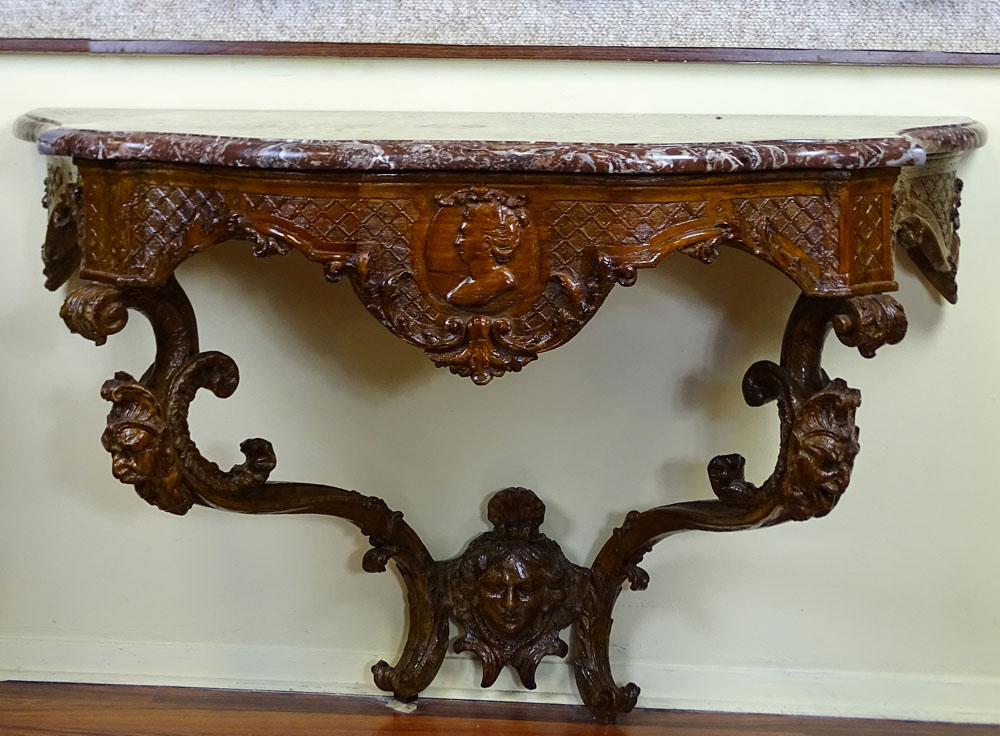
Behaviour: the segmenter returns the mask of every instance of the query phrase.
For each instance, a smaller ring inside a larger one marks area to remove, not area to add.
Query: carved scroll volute
[[[248,513],[318,513],[344,518],[359,526],[373,546],[362,562],[366,572],[382,572],[390,559],[395,560],[406,585],[410,625],[404,652],[395,667],[381,661],[372,668],[377,685],[403,699],[411,699],[428,686],[443,661],[448,641],[448,622],[439,569],[413,530],[380,499],[329,486],[267,482],[277,462],[270,442],[259,438],[247,439],[239,446],[246,460],[225,471],[203,456],[192,439],[188,423],[189,406],[199,390],[206,389],[222,399],[232,395],[240,381],[237,367],[230,357],[218,352],[199,352],[197,330],[191,305],[173,276],[159,288],[122,290],[104,283],[81,283],[67,297],[61,314],[70,329],[99,344],[126,326],[129,310],[138,310],[150,320],[156,339],[156,359],[139,380],[121,371],[104,384],[100,395],[112,404],[101,442],[112,457],[112,472],[120,482],[133,486],[141,498],[167,512],[182,515],[196,504]]]
[[[445,563],[449,605],[464,632],[454,643],[455,652],[471,651],[481,659],[483,668],[482,687],[493,685],[505,665],[513,665],[526,689],[535,689],[535,672],[541,659],[546,655],[565,656],[569,649],[558,633],[578,618],[589,577],[588,571],[569,562],[557,544],[538,531],[544,519],[545,506],[531,491],[521,488],[509,488],[494,495],[488,505],[488,517],[495,528],[475,539],[460,557]]]

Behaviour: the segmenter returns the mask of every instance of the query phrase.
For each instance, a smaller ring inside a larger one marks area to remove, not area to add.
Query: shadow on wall
[[[203,349],[226,349],[209,334],[252,330],[254,335],[287,334],[307,357],[303,372],[346,377],[360,394],[373,394],[380,401],[390,400],[433,380],[438,371],[418,348],[408,345],[377,323],[357,299],[347,278],[336,284],[326,283],[320,267],[296,254],[265,259],[254,259],[244,243],[230,243],[211,249],[180,268],[180,282],[194,285],[190,292],[201,321]],[[663,397],[649,399],[664,406],[663,422],[671,422],[671,406],[682,414],[701,413],[713,439],[744,431],[748,415],[734,413],[744,408],[740,387],[743,373],[756,359],[778,359],[783,325],[798,293],[794,284],[768,265],[741,251],[726,248],[721,258],[710,267],[676,253],[655,269],[640,271],[638,284],[631,289],[617,288],[593,321],[594,325],[637,300],[663,308],[663,330],[655,334],[637,332],[623,336],[610,360],[626,368],[632,352],[640,360],[644,343],[670,343],[678,332],[712,331],[696,371],[672,376],[670,364],[665,364],[662,385],[593,386],[593,391],[663,392]],[[702,460],[687,462],[668,461],[662,470],[663,503],[711,496],[705,465],[713,454],[737,451],[746,453],[751,464],[768,469],[773,462],[770,434],[777,440],[777,421],[772,406],[753,410],[767,440],[766,457],[759,461],[750,437],[748,446],[718,447],[711,441]],[[467,387],[465,378],[447,377],[474,393],[470,400],[483,399],[459,412],[489,410],[493,398],[479,395],[497,387]],[[211,312],[198,303],[205,286],[221,294],[220,302],[239,311]],[[713,317],[693,326],[676,323],[675,316],[691,306]],[[580,383],[544,381],[544,388],[570,394],[581,392]],[[554,352],[566,354],[592,337],[589,324],[570,344]],[[612,432],[626,418],[609,416],[596,431]],[[507,391],[520,377],[507,375],[499,380]],[[563,400],[584,403],[593,397],[567,395]],[[496,451],[502,452],[503,438],[493,438]],[[621,521],[617,512],[607,531]],[[552,361],[555,354],[545,354],[539,361]],[[559,510],[551,508],[552,521],[558,519]],[[677,350],[689,350],[689,346],[678,343]]]
[[[256,322],[274,323],[277,331],[290,334],[316,362],[303,366],[304,370],[323,373],[327,365],[337,365],[342,372],[379,393],[396,393],[405,391],[424,379],[427,361],[419,350],[407,345],[378,324],[357,299],[347,278],[336,284],[326,282],[321,267],[296,253],[262,259],[251,257],[247,243],[233,242],[214,247],[182,266],[177,273],[182,285],[211,281],[213,289],[225,295],[225,301],[238,310],[237,314],[202,314],[196,297],[190,293],[202,333],[228,327],[245,330],[248,315]],[[253,327],[263,336],[267,334],[267,327]],[[203,349],[217,349],[206,340]]]
[[[382,393],[401,393],[424,381],[435,370],[417,347],[410,346],[380,326],[358,301],[347,278],[336,284],[326,283],[320,267],[295,253],[282,257],[253,259],[246,244],[234,242],[211,249],[178,270],[183,285],[210,280],[215,292],[232,292],[239,314],[212,314],[201,318],[202,331],[225,328],[227,322],[245,322],[247,313],[260,321],[272,321],[291,334],[316,360],[317,373],[331,361],[369,388]],[[711,392],[706,373],[742,361],[759,359],[761,349],[776,360],[780,346],[781,327],[795,300],[796,287],[776,271],[747,254],[728,248],[718,262],[709,267],[679,255],[670,256],[657,268],[640,272],[638,289],[655,289],[677,302],[694,302],[718,316],[712,351],[703,373],[681,378],[685,408],[703,407]],[[664,333],[643,338],[670,341],[669,314],[665,314]],[[199,305],[194,297],[196,313],[200,314]],[[202,349],[215,349],[208,342]]]

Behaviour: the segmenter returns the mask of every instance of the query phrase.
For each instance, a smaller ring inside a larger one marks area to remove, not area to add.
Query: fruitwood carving
[[[846,489],[859,447],[854,419],[861,395],[838,378],[831,380],[820,367],[821,346],[831,326],[842,341],[870,357],[880,345],[898,342],[905,332],[905,318],[899,305],[886,294],[828,299],[802,296],[788,323],[779,364],[763,361],[751,366],[744,380],[744,396],[752,406],[777,400],[781,427],[781,446],[774,473],[758,487],[743,478],[744,458],[735,454],[716,457],[708,464],[709,481],[719,499],[630,512],[587,570],[568,561],[557,544],[540,532],[545,506],[531,491],[513,487],[493,496],[487,514],[494,528],[473,541],[461,556],[446,562],[434,562],[414,531],[380,499],[327,486],[267,482],[277,460],[270,443],[257,437],[240,445],[246,460],[225,472],[200,454],[187,425],[188,406],[202,387],[225,399],[238,385],[238,370],[228,355],[199,351],[193,310],[173,276],[155,289],[121,289],[107,284],[83,283],[67,296],[62,315],[70,329],[100,344],[124,327],[129,308],[142,312],[153,325],[157,346],[156,360],[139,380],[121,372],[103,385],[102,396],[112,404],[102,442],[112,457],[113,474],[148,502],[170,513],[184,514],[195,504],[251,513],[318,513],[342,517],[357,525],[373,545],[362,561],[366,572],[383,572],[388,561],[395,560],[407,587],[411,623],[403,655],[395,667],[381,661],[372,668],[377,686],[409,700],[430,683],[442,662],[448,642],[448,616],[457,620],[465,632],[454,642],[454,651],[473,651],[483,662],[483,687],[493,684],[505,664],[514,666],[526,687],[535,688],[535,670],[544,655],[566,656],[568,649],[559,632],[573,625],[577,681],[584,701],[600,720],[611,721],[634,706],[639,690],[633,683],[618,688],[612,677],[608,658],[612,608],[626,579],[636,591],[645,588],[649,577],[638,565],[654,543],[671,534],[688,529],[720,531],[761,527],[828,514]]]
[[[489,503],[488,517],[495,528],[474,540],[463,554],[445,565],[449,606],[465,632],[454,644],[455,652],[472,651],[483,663],[482,687],[494,684],[504,665],[512,664],[526,689],[535,689],[535,672],[540,661],[545,655],[566,656],[569,647],[559,636],[559,632],[574,622],[580,614],[584,592],[589,582],[589,571],[569,562],[557,544],[538,531],[544,517],[545,506],[530,490],[512,487],[496,494]]]
[[[947,301],[957,303],[957,286],[956,279],[960,242],[957,232],[959,227],[959,209],[963,184],[956,176],[957,156],[937,157],[925,166],[902,171],[894,196],[896,203],[893,227],[897,241],[905,247],[907,253],[928,280]]]
[[[879,346],[900,341],[905,333],[906,321],[901,306],[886,294],[833,300],[801,297],[791,315],[784,336],[780,365],[764,360],[749,367],[742,384],[746,403],[755,407],[776,400],[779,414],[781,444],[774,472],[758,487],[744,479],[744,457],[734,454],[714,457],[708,465],[709,480],[718,500],[673,504],[641,512],[631,511],[600,550],[592,566],[592,580],[574,636],[577,683],[584,701],[601,721],[611,722],[634,707],[640,690],[633,682],[619,687],[613,677],[608,656],[613,607],[626,580],[633,590],[645,590],[650,576],[638,566],[656,542],[685,530],[728,531],[767,527],[791,520],[799,521],[828,514],[847,487],[859,447],[855,416],[861,394],[839,379],[830,379],[820,365],[823,343],[831,326],[844,344],[857,347],[868,358]]]
[[[230,239],[250,242],[254,256],[283,255],[295,250],[321,265],[330,282],[348,276],[363,304],[383,325],[408,342],[422,348],[435,364],[482,385],[508,372],[519,371],[541,353],[568,342],[594,316],[614,285],[634,285],[638,269],[653,266],[674,250],[711,264],[725,245],[744,250],[779,269],[810,296],[848,296],[893,288],[889,205],[897,170],[779,172],[691,177],[655,177],[623,184],[619,178],[588,176],[585,190],[577,177],[551,175],[429,174],[381,178],[360,188],[356,179],[336,173],[277,174],[263,181],[258,172],[79,161],[79,183],[68,186],[53,172],[53,225],[50,229],[52,288],[68,276],[66,272],[81,254],[84,278],[136,288],[157,288],[189,256]],[[79,249],[72,248],[80,222]],[[920,192],[907,196],[921,202]]]
[[[381,661],[372,668],[376,686],[409,701],[430,684],[445,658],[452,618],[462,629],[452,648],[471,652],[482,661],[484,688],[509,664],[530,689],[542,657],[569,655],[582,699],[600,721],[611,722],[636,704],[639,686],[616,684],[609,658],[612,611],[625,583],[641,591],[650,579],[639,563],[658,541],[684,530],[733,531],[825,516],[846,491],[859,447],[855,418],[861,394],[820,366],[828,331],[866,357],[902,338],[907,324],[902,309],[891,297],[893,233],[938,284],[954,285],[958,195],[951,161],[942,160],[925,171],[905,174],[896,188],[896,170],[779,172],[632,179],[515,174],[402,174],[389,177],[308,172],[264,174],[199,167],[79,161],[78,172],[60,163],[46,182],[50,224],[43,251],[47,287],[61,286],[79,265],[83,279],[67,296],[61,313],[69,329],[99,344],[124,328],[130,309],[148,318],[156,339],[156,359],[139,378],[119,371],[100,391],[111,407],[101,442],[112,457],[112,473],[149,503],[176,515],[198,505],[248,513],[313,513],[345,518],[367,536],[372,547],[362,559],[366,572],[381,572],[393,560],[406,586],[410,628],[396,665]],[[490,499],[487,516],[492,526],[452,560],[434,561],[416,532],[381,499],[330,486],[270,481],[277,460],[270,442],[254,437],[241,443],[245,461],[225,471],[203,456],[191,438],[187,412],[199,389],[225,399],[236,390],[240,374],[229,356],[200,349],[194,312],[172,272],[185,258],[227,240],[247,241],[256,256],[284,255],[294,250],[322,266],[328,281],[347,276],[367,309],[392,332],[423,349],[435,363],[481,384],[521,367],[574,336],[595,314],[615,284],[632,286],[640,268],[651,267],[676,250],[710,265],[726,245],[749,252],[788,275],[804,292],[789,317],[778,362],[762,361],[749,367],[742,386],[749,405],[777,404],[781,440],[773,473],[758,485],[746,479],[741,454],[720,455],[708,463],[708,480],[716,498],[629,512],[587,569],[566,559],[558,544],[540,532],[546,506],[527,488],[507,488]],[[560,636],[569,627],[572,649]]]
[[[49,224],[42,248],[43,272],[47,289],[54,289],[63,283],[79,268],[81,256],[79,241],[80,207],[82,200],[82,191],[76,180],[76,172],[68,160],[56,159],[48,165],[48,175],[45,181],[45,193],[41,205],[49,211]]]

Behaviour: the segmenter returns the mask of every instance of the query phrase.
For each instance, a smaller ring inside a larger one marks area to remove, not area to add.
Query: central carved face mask
[[[525,560],[513,553],[486,570],[480,579],[479,599],[481,611],[487,624],[500,639],[516,638],[524,633],[542,610],[545,596],[539,588],[538,570],[532,570]]]

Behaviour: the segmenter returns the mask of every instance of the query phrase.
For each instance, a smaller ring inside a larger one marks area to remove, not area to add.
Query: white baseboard
[[[1000,724],[1000,677],[836,671],[814,671],[623,663],[616,669],[622,682],[633,679],[643,689],[640,706],[659,708]],[[379,657],[358,652],[270,646],[252,646],[185,642],[171,643],[0,638],[0,679],[121,684],[164,685],[286,691],[376,694],[368,669]],[[529,692],[515,688],[514,680],[505,675],[491,690],[478,688],[479,665],[468,656],[448,658],[433,685],[424,694],[429,697],[579,704],[568,666],[562,661],[544,660],[538,672],[539,690]]]

